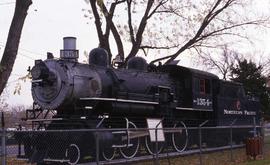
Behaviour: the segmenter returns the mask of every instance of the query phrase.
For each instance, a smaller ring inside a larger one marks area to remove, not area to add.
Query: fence
[[[245,136],[245,138],[252,137],[255,135],[264,137],[264,144],[262,150],[262,156],[270,155],[270,126],[266,125],[262,127],[258,126],[240,126],[204,127],[205,122],[196,127],[186,127],[183,125],[178,127],[161,129],[161,128],[144,129],[140,128],[116,129],[87,129],[65,130],[53,130],[31,131],[27,130],[21,131],[10,131],[3,129],[0,131],[1,143],[0,152],[2,165],[11,164],[21,164],[25,165],[29,163],[42,161],[63,163],[70,164],[92,164],[88,162],[95,164],[113,164],[143,161],[147,160],[151,164],[171,164],[171,162],[181,160],[181,164],[185,164],[184,160],[189,159],[186,155],[193,154],[192,160],[187,160],[187,164],[209,164],[217,164],[208,162],[208,154],[216,151],[225,154],[226,160],[220,157],[219,164],[236,160],[240,151],[245,156],[245,149],[235,149],[245,146],[241,136]],[[27,158],[26,162],[20,160]]]

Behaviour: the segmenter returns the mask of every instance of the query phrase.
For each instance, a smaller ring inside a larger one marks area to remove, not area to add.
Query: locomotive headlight
[[[32,78],[35,80],[39,79],[41,76],[42,72],[40,68],[41,67],[35,66],[34,66],[31,71]]]
[[[31,72],[32,78],[33,78],[32,83],[42,83],[42,85],[46,85],[45,84],[50,86],[54,83],[56,79],[56,75],[51,71],[49,69],[43,61],[38,61],[38,63],[32,68]]]
[[[40,60],[37,60],[35,61],[36,65],[32,68],[31,73],[33,80],[43,79],[47,79],[50,75],[50,71],[44,62]]]

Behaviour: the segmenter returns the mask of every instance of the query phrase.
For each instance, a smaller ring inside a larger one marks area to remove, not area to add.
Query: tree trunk
[[[14,14],[9,31],[7,40],[4,52],[1,60],[0,67],[0,94],[2,93],[7,83],[9,77],[12,71],[13,65],[14,65],[18,50],[21,34],[25,18],[26,18],[27,12],[29,7],[32,3],[32,0],[16,0],[16,5]]]

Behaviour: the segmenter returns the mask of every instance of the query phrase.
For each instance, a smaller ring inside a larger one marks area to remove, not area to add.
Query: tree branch
[[[30,0],[16,0],[16,3],[14,15],[11,23],[5,48],[1,61],[0,66],[0,95],[3,91],[3,90],[7,83],[9,77],[12,71],[16,58],[20,41],[21,34],[26,16],[27,16],[27,12],[29,7],[32,3],[32,1]]]
[[[132,0],[127,0],[127,2],[126,0],[127,4],[128,18],[128,25],[130,33],[130,37],[132,45],[135,45],[135,41],[134,32],[132,25],[132,21],[131,10],[131,6]]]
[[[118,52],[118,53],[123,61],[124,57],[124,51],[122,41],[120,36],[112,20],[113,16],[116,6],[117,5],[126,1],[122,0],[120,1],[116,0],[111,6],[109,12],[108,10],[102,0],[100,3],[99,1],[100,5],[99,5],[103,13],[106,20],[106,31],[104,36],[103,34],[103,37],[106,43],[104,47],[108,52],[111,59],[112,56],[109,45],[109,32],[111,31],[113,35],[117,46]]]
[[[97,12],[96,0],[90,0],[90,4],[92,9],[95,20],[95,24],[99,40],[101,48],[102,46],[103,48],[102,44],[103,46],[103,32],[101,27],[101,23],[98,11]]]
[[[222,28],[211,32],[201,36],[201,37],[196,40],[197,41],[203,40],[203,39],[208,37],[210,36],[217,35],[221,35],[226,33],[219,34],[221,32],[225,31],[238,27],[249,25],[258,25],[266,21],[264,20],[254,20],[256,21],[251,21],[242,23],[236,24]],[[234,33],[227,33],[228,34],[232,34],[237,35]],[[238,36],[240,36],[239,34]]]
[[[178,51],[171,55],[157,59],[151,62],[152,63],[162,60],[169,59],[164,63],[166,64],[170,63],[172,61],[180,54],[187,49],[188,49],[194,44],[197,42],[210,36],[211,35],[200,37],[212,20],[224,10],[230,6],[236,0],[227,0],[227,2],[222,6],[218,9],[219,5],[221,4],[222,0],[217,0],[213,6],[209,11],[202,22],[200,27],[197,31],[193,38],[192,38],[178,50]],[[233,26],[235,27],[228,28],[230,29],[238,26]],[[215,31],[213,34],[216,33]],[[225,28],[224,30],[226,30]]]
[[[125,0],[121,0],[121,1],[116,0],[111,6],[110,11],[108,14],[108,23],[106,24],[110,24],[110,28],[114,37],[116,45],[117,45],[118,54],[123,62],[124,60],[124,51],[123,44],[121,38],[121,36],[120,36],[116,27],[112,20],[113,16],[116,6],[117,5],[121,3],[125,2]]]
[[[146,45],[140,46],[140,49],[168,49],[175,48],[179,47],[179,44],[171,46],[154,46]]]
[[[151,16],[152,17],[153,14],[156,13],[157,9],[161,6],[168,2],[168,0],[163,0],[159,2],[159,3],[152,11],[148,16],[147,18],[148,20]]]
[[[147,6],[144,14],[140,22],[136,36],[135,42],[136,40],[135,44],[132,45],[132,48],[128,56],[126,57],[125,62],[126,63],[130,58],[135,56],[139,50],[141,42],[142,42],[142,36],[146,26],[149,13],[151,9],[154,2],[153,0],[149,0],[147,4]]]

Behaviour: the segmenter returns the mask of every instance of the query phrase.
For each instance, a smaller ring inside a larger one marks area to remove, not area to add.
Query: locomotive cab
[[[212,88],[213,84],[213,79],[216,79],[216,76],[211,75],[211,74],[200,71],[195,70],[193,71],[192,82],[193,88],[192,95],[193,93],[192,102],[192,107],[199,110],[204,111],[213,111],[213,92]]]
[[[215,75],[206,72],[180,66],[172,65],[164,65],[166,66],[162,66],[160,70],[164,72],[168,72],[169,73],[171,78],[174,79],[176,94],[177,104],[177,108],[180,109],[184,110],[205,111],[213,111],[212,96],[213,98],[213,81],[218,79],[219,78]]]

